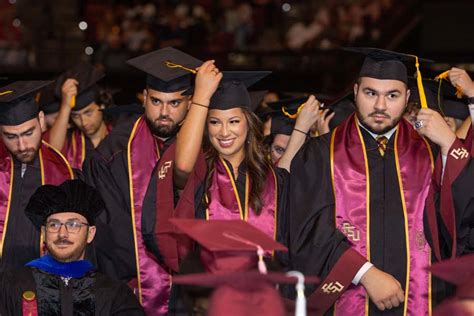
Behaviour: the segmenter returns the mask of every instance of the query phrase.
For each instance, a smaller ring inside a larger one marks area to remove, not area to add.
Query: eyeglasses
[[[89,224],[78,221],[73,220],[71,221],[62,222],[58,221],[48,221],[45,226],[48,233],[56,233],[60,230],[62,225],[64,225],[68,233],[72,233],[73,234],[78,233],[81,229],[82,226],[90,226]]]

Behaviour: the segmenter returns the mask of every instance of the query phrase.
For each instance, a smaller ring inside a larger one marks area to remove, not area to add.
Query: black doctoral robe
[[[291,163],[290,188],[290,253],[291,267],[306,274],[319,275],[322,281],[318,289],[319,293],[322,285],[330,281],[338,281],[347,288],[366,259],[350,248],[350,242],[342,232],[335,227],[334,198],[331,175],[330,156],[330,138],[332,133],[310,140],[298,153]],[[404,289],[407,263],[403,211],[395,163],[394,148],[395,133],[389,139],[385,156],[381,156],[378,150],[378,143],[365,129],[360,128],[365,143],[370,177],[370,234],[371,262],[377,268],[390,274],[397,279]],[[369,315],[403,315],[403,304],[396,308],[382,312],[370,301]],[[328,307],[337,297],[322,294],[316,297]],[[308,295],[314,291],[314,287],[306,286]],[[328,281],[324,280],[331,274],[332,278]],[[332,314],[330,309],[326,314]]]
[[[45,272],[36,268],[23,267],[18,269],[0,274],[0,315],[13,316],[23,315],[22,311],[23,295],[24,291],[33,291],[36,295],[38,315],[60,315],[64,316],[81,315],[120,315],[124,316],[145,315],[138,301],[132,291],[125,284],[113,280],[105,275],[91,271],[81,278],[71,278],[67,285],[59,276]]]

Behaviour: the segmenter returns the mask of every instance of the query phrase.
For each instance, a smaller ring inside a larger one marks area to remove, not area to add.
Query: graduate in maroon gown
[[[0,271],[21,266],[42,254],[42,243],[40,239],[40,235],[25,215],[24,210],[30,197],[38,187],[44,184],[59,184],[68,179],[73,179],[75,175],[71,167],[63,156],[58,151],[42,140],[42,127],[44,127],[44,114],[39,109],[35,99],[35,93],[43,87],[52,83],[43,81],[18,81],[0,88],[0,217]]]

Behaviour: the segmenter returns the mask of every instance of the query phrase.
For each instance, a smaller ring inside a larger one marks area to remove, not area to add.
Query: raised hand
[[[65,81],[61,88],[62,97],[61,102],[61,106],[64,107],[70,108],[71,106],[71,101],[73,97],[77,96],[78,91],[77,87],[78,85],[78,81],[74,79],[70,78],[66,80]]]
[[[335,115],[335,112],[332,113],[328,115],[329,110],[331,109],[327,108],[323,110],[321,110],[319,119],[316,123],[316,130],[318,133],[318,135],[322,135],[330,132],[329,124]]]
[[[431,109],[420,109],[420,110],[417,116],[417,120],[415,123],[415,127],[420,135],[424,136],[430,139],[430,140],[441,147],[442,154],[446,155],[456,138],[454,133],[446,122],[444,118],[437,112]]]
[[[320,117],[319,111],[321,103],[312,95],[307,99],[301,111],[296,120],[295,125],[295,129],[302,131],[307,133],[310,129]]]
[[[205,103],[208,103],[212,96],[215,92],[223,76],[223,75],[215,65],[215,60],[210,60],[203,63],[197,70],[198,70],[195,81],[195,92],[193,97],[193,101]]]
[[[474,97],[474,83],[465,70],[460,68],[452,67],[448,74],[448,77],[452,85],[456,87],[460,87],[462,90],[464,95],[468,97]]]

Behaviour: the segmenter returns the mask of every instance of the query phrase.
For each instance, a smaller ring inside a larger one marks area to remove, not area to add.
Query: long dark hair
[[[257,115],[245,108],[241,108],[248,123],[248,130],[245,145],[245,157],[244,159],[247,166],[247,170],[252,189],[250,190],[249,197],[249,203],[257,215],[260,215],[262,207],[262,202],[261,195],[265,187],[266,178],[271,164],[262,150],[263,136],[261,129],[261,122]],[[207,133],[203,143],[208,172],[205,184],[205,192],[208,192],[210,186],[216,160],[219,159],[219,155],[217,151],[210,142]],[[209,202],[208,202],[204,196],[203,203],[207,209]]]

